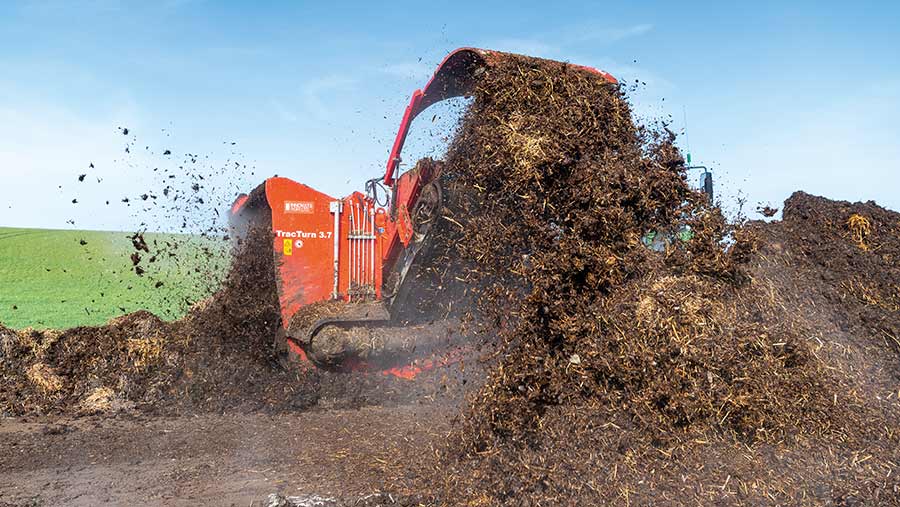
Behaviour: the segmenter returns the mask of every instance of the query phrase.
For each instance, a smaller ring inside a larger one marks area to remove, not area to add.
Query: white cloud
[[[647,88],[652,90],[656,93],[664,93],[674,88],[674,83],[646,68],[632,63],[623,63],[611,58],[604,57],[590,61],[578,61],[577,63],[587,64],[610,73],[621,82],[626,83],[632,83],[636,80],[646,84]]]
[[[385,73],[403,79],[408,79],[418,81],[427,80],[434,69],[420,61],[415,62],[402,62],[385,66],[380,70]]]
[[[306,110],[317,119],[323,121],[331,120],[337,104],[347,93],[353,90],[358,80],[341,76],[326,76],[306,82],[301,88],[301,100]]]
[[[652,24],[644,23],[623,27],[604,27],[595,22],[591,22],[572,26],[560,30],[523,38],[502,38],[491,41],[483,47],[508,52],[554,59],[565,59],[571,46],[590,42],[595,45],[609,44],[649,33],[653,28]]]
[[[643,35],[649,32],[653,29],[653,25],[644,23],[625,27],[612,28],[606,27],[600,27],[595,23],[583,25],[576,28],[566,30],[562,38],[564,45],[588,42],[603,44],[607,44],[620,41],[626,39]]]
[[[275,112],[280,119],[286,122],[291,123],[296,123],[299,119],[295,112],[286,106],[280,101],[276,99],[270,99],[269,103],[271,107]]]
[[[556,58],[560,53],[560,47],[549,44],[535,38],[504,38],[490,41],[483,46],[485,48],[512,53],[521,54],[546,58]]]

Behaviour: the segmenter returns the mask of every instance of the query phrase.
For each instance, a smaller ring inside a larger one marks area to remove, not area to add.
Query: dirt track
[[[165,418],[133,417],[29,420],[7,419],[0,421],[0,448],[7,450],[0,457],[0,505],[68,505],[72,506],[117,505],[260,505],[269,493],[355,498],[378,491],[380,485],[403,481],[398,464],[408,465],[408,470],[416,470],[415,462],[429,455],[430,444],[446,434],[450,418],[431,405],[384,408],[320,411],[284,415],[236,414]]]

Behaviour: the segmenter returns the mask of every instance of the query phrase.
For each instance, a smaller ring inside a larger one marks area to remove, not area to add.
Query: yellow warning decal
[[[293,240],[291,239],[284,239],[283,242],[283,251],[284,255],[289,256],[293,255],[292,254],[292,246]]]

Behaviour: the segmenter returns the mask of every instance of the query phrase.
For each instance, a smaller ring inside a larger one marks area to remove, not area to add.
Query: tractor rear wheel
[[[413,227],[417,241],[423,239],[439,216],[442,205],[443,197],[440,184],[435,180],[424,186],[421,191],[412,215]]]

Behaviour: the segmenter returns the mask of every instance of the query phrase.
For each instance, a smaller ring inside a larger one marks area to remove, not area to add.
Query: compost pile
[[[500,330],[500,345],[487,386],[475,393],[431,480],[440,499],[459,505],[666,504],[897,501],[898,426],[896,349],[886,361],[886,383],[864,392],[853,378],[866,372],[844,368],[837,351],[849,349],[827,334],[818,317],[806,317],[788,302],[800,289],[776,286],[774,281],[801,276],[792,257],[778,267],[762,251],[773,233],[764,225],[731,231],[719,211],[688,186],[683,162],[668,131],[637,128],[619,88],[575,66],[514,56],[485,71],[447,157],[444,176],[451,200],[446,207],[438,258],[463,264],[468,283],[476,288],[482,317]],[[784,211],[795,257],[810,256],[809,241],[842,245],[841,255],[820,247],[818,273],[836,288],[825,296],[839,306],[847,302],[835,294],[878,294],[866,308],[896,341],[898,274],[894,255],[865,228],[848,230],[848,211],[823,210],[833,222],[793,219],[816,207],[795,197]],[[876,217],[870,231],[896,235],[897,215]],[[642,240],[651,231],[668,239],[662,253],[646,247]],[[880,282],[859,286],[874,270],[884,274]],[[869,314],[857,316],[858,326],[873,321]],[[865,340],[889,342],[872,334]]]
[[[195,305],[183,319],[169,323],[144,310],[111,320],[106,326],[80,327],[62,331],[11,330],[0,326],[0,414],[11,415],[112,413],[139,410],[146,413],[171,414],[229,410],[266,411],[300,410],[317,406],[354,407],[370,403],[406,402],[432,393],[432,383],[414,384],[379,375],[343,374],[283,367],[276,362],[273,339],[281,324],[273,256],[265,254],[271,251],[272,237],[268,217],[262,216],[261,226],[250,229],[245,239],[236,247],[231,269],[217,294]],[[250,198],[265,198],[259,191]]]
[[[260,393],[254,386],[268,383],[261,376],[272,368],[265,368],[271,348],[264,346],[265,335],[271,336],[280,321],[276,297],[267,284],[273,284],[274,271],[267,256],[254,255],[251,246],[267,240],[258,230],[238,252],[235,264],[221,290],[213,297],[200,303],[181,321],[165,322],[148,312],[139,312],[114,319],[104,326],[75,328],[63,331],[4,331],[0,364],[3,370],[2,411],[14,415],[37,413],[72,411],[87,413],[156,404],[171,410],[183,405],[204,406],[213,409],[216,404],[237,402],[229,388],[250,388],[248,394]]]
[[[900,263],[900,214],[883,208],[871,202],[853,204],[797,192],[786,201],[781,222],[751,224],[746,228],[765,240],[756,242],[762,258],[785,271],[790,268],[791,277],[771,277],[786,287],[785,292],[804,295],[809,304],[804,305],[802,300],[794,302],[797,307],[815,307],[820,312],[817,321],[829,320],[835,331],[862,346],[876,344],[884,348],[879,354],[896,354],[900,349]]]

